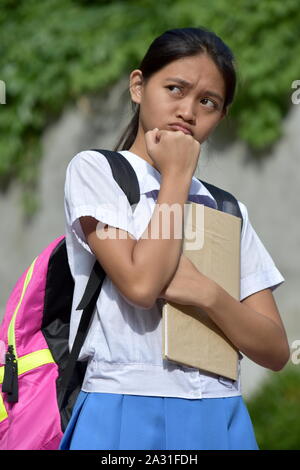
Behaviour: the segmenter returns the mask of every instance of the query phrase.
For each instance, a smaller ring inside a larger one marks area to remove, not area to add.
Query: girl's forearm
[[[209,316],[235,346],[243,353],[252,360],[263,367],[276,371],[281,370],[287,362],[289,358],[289,352],[285,333],[276,323],[269,318],[237,300],[233,297],[218,284],[200,273],[196,277],[191,288],[194,294],[193,299],[193,305],[198,307],[205,311]],[[205,290],[211,294],[203,297],[203,293]]]
[[[163,287],[169,282],[177,267],[182,250],[183,236],[184,206],[188,198],[188,193],[191,182],[191,178],[184,175],[169,175],[162,178],[161,185],[156,205],[149,223],[142,236],[135,245],[133,252],[133,270],[136,284],[144,303],[150,307],[156,300]]]

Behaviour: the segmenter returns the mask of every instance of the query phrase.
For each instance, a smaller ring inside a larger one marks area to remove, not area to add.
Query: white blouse
[[[89,392],[97,392],[140,395],[178,397],[191,399],[225,397],[241,395],[241,384],[240,363],[243,357],[239,352],[238,380],[234,381],[227,378],[162,359],[162,332],[161,327],[163,302],[160,298],[151,309],[144,309],[130,302],[116,287],[106,275],[96,306],[90,329],[80,354],[80,360],[89,360],[82,390]],[[84,292],[95,258],[87,243],[79,220],[80,216],[91,216],[103,223],[123,229],[139,240],[147,227],[154,211],[161,175],[154,167],[137,155],[127,150],[119,151],[133,167],[137,175],[140,188],[140,200],[133,211],[125,195],[113,178],[110,166],[104,155],[94,151],[86,150],[75,155],[69,163],[66,171],[64,204],[65,210],[65,229],[67,253],[71,272],[75,282],[70,329],[70,349],[74,340],[82,311],[76,310]],[[241,271],[240,300],[256,292],[269,287],[273,290],[285,281],[251,224],[246,207],[242,202],[238,201],[243,217],[243,227],[241,237]],[[216,202],[208,190],[197,178],[193,176],[189,192],[189,200],[198,195],[199,202],[216,207]]]

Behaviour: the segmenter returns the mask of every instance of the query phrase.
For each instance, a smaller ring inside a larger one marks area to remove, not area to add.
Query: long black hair
[[[203,27],[188,27],[168,30],[154,40],[150,45],[138,68],[142,71],[144,83],[156,72],[173,61],[184,57],[196,55],[200,53],[207,53],[214,62],[224,79],[226,94],[223,108],[224,112],[233,101],[236,87],[236,73],[233,53],[227,45],[213,32]],[[139,115],[139,104],[132,101],[132,105],[133,115],[129,123],[116,144],[113,150],[117,151],[122,149],[127,150],[131,147],[136,137],[138,131]]]

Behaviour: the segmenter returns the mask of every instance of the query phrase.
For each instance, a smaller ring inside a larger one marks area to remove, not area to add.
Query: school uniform
[[[162,334],[161,325],[163,300],[159,299],[151,309],[142,308],[128,300],[106,275],[96,306],[90,329],[78,359],[88,361],[87,371],[70,421],[61,444],[61,449],[219,449],[258,449],[251,420],[242,396],[240,371],[243,355],[239,353],[238,379],[234,381],[227,378],[162,359]],[[79,221],[80,216],[91,216],[99,220],[101,228],[106,224],[123,229],[137,239],[143,234],[152,216],[160,186],[161,174],[140,156],[123,149],[121,154],[131,163],[138,177],[140,189],[140,202],[132,209],[127,198],[114,179],[109,164],[103,155],[94,151],[83,151],[75,155],[67,167],[64,198],[66,243],[69,265],[75,284],[70,329],[70,349],[73,343],[82,312],[76,310],[85,289],[95,258],[86,240]],[[238,201],[243,217],[243,227],[241,237],[241,272],[240,301],[256,292],[269,287],[273,290],[283,283],[284,279],[251,224],[245,204]],[[207,189],[197,178],[193,177],[190,186],[188,200],[204,204],[216,209],[216,201]]]

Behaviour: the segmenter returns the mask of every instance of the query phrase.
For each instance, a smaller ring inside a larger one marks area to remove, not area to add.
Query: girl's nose
[[[192,124],[194,124],[195,119],[195,115],[194,104],[191,100],[187,100],[183,102],[182,102],[180,107],[178,110],[177,117],[179,117],[186,121],[187,121]]]

